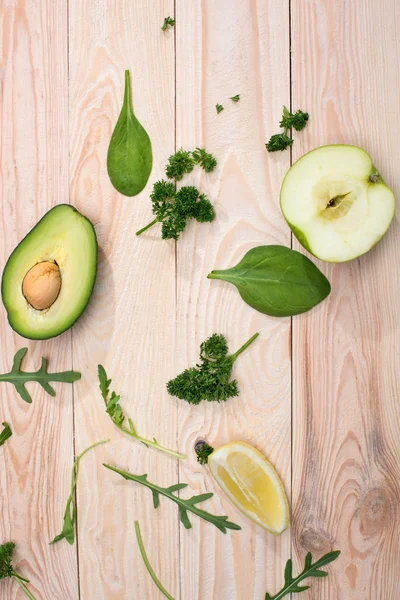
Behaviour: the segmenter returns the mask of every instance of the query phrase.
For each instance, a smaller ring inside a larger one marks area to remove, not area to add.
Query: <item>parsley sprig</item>
[[[12,565],[12,555],[16,544],[12,542],[8,542],[0,545],[0,579],[11,577],[15,579],[18,583],[26,595],[30,600],[35,600],[33,595],[26,586],[25,583],[29,583],[29,580],[23,577],[17,573],[14,569]]]
[[[23,359],[26,354],[28,349],[26,347],[17,351],[14,357],[12,369],[9,373],[0,375],[0,382],[8,382],[13,384],[17,392],[25,402],[31,403],[32,399],[29,393],[25,387],[26,383],[32,381],[39,383],[42,387],[50,396],[55,397],[56,393],[54,389],[48,382],[66,382],[71,383],[80,379],[82,374],[72,371],[56,373],[47,373],[47,360],[43,357],[41,367],[35,372],[25,372],[21,370],[21,366]]]
[[[160,180],[155,183],[150,197],[152,202],[152,210],[155,217],[149,224],[137,231],[136,235],[140,235],[158,222],[162,223],[161,234],[162,239],[172,239],[177,240],[191,218],[201,223],[213,221],[215,214],[214,208],[205,194],[201,194],[195,186],[185,186],[176,191],[175,184],[171,181]],[[166,174],[168,178],[176,182],[181,180],[185,174],[192,172],[195,165],[199,165],[205,172],[209,173],[214,169],[217,163],[216,159],[202,148],[197,148],[193,151],[186,151],[181,148],[174,155],[170,156],[166,168]]]
[[[256,333],[234,354],[228,355],[227,339],[222,335],[214,334],[200,345],[200,362],[196,366],[185,370],[166,384],[169,394],[195,405],[199,404],[202,400],[213,401],[224,401],[239,394],[238,384],[236,380],[230,381],[233,365],[238,356],[260,335]]]
[[[327,572],[320,570],[322,566],[324,566],[335,560],[340,555],[340,551],[331,551],[323,556],[314,563],[312,563],[312,556],[310,552],[306,555],[304,569],[297,577],[293,577],[292,570],[292,560],[290,559],[287,561],[284,574],[285,580],[284,587],[274,596],[272,596],[268,593],[266,593],[265,600],[279,600],[285,596],[292,593],[299,593],[308,590],[311,586],[299,586],[300,582],[309,577],[323,578],[328,576]]]
[[[269,152],[283,151],[287,148],[292,146],[294,139],[288,135],[289,130],[292,129],[299,131],[303,130],[306,126],[309,119],[309,114],[298,109],[295,113],[291,113],[284,105],[282,118],[280,122],[280,127],[283,128],[283,133],[273,135],[266,144],[266,147]]]
[[[186,529],[190,529],[192,526],[187,512],[189,512],[209,522],[219,529],[222,533],[226,533],[227,529],[240,530],[240,526],[229,521],[227,516],[220,516],[214,515],[197,507],[196,505],[213,497],[213,493],[204,493],[187,499],[183,499],[173,493],[188,487],[186,483],[178,483],[165,488],[156,485],[148,481],[147,474],[141,475],[135,475],[118,469],[104,463],[105,467],[117,473],[127,480],[131,480],[148,488],[152,491],[153,501],[153,505],[156,510],[159,506],[160,496],[164,496],[177,504],[179,508],[179,512],[180,520]]]
[[[108,378],[105,370],[103,366],[99,364],[98,369],[98,374],[100,391],[105,403],[107,413],[113,422],[119,430],[132,437],[143,444],[147,447],[151,447],[170,455],[180,459],[186,459],[186,456],[160,445],[154,437],[153,440],[149,440],[138,435],[131,419],[129,417],[127,420],[129,428],[124,427],[125,416],[121,406],[119,403],[120,399],[120,395],[117,395],[115,391],[110,392],[110,387],[112,380]]]

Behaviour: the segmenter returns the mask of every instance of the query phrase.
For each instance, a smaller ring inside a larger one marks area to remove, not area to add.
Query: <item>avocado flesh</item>
[[[23,337],[31,339],[46,339],[57,336],[72,326],[84,310],[91,296],[97,271],[97,242],[95,232],[91,222],[70,205],[61,204],[50,210],[27,235],[14,250],[7,262],[2,279],[2,297],[11,327]],[[60,292],[56,300],[47,310],[36,310],[27,301],[22,292],[22,283],[27,272],[36,264],[45,261],[54,261],[60,269],[62,283]]]

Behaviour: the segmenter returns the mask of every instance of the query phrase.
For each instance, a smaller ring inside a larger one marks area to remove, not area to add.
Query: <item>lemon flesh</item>
[[[221,447],[213,452],[208,459],[208,464],[212,474],[226,494],[239,510],[249,518],[273,534],[280,534],[289,526],[289,506],[283,485],[276,471],[269,461],[255,448],[243,442],[234,442]]]

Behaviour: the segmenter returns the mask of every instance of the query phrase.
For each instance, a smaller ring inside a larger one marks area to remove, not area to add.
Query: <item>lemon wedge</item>
[[[212,474],[223,490],[239,510],[249,518],[270,532],[277,535],[281,534],[289,525],[289,506],[287,498],[282,482],[271,463],[255,448],[243,442],[234,442],[217,448],[208,458],[208,465]]]

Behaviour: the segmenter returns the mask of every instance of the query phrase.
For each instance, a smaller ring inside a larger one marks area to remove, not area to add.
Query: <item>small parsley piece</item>
[[[232,97],[229,98],[234,102],[238,102],[240,99],[240,95],[238,94]]]
[[[50,543],[51,546],[64,538],[70,545],[74,544],[75,538],[76,505],[75,497],[75,493],[79,472],[79,463],[83,456],[92,449],[99,445],[107,443],[111,440],[107,439],[94,443],[77,456],[72,469],[71,482],[71,490],[67,502],[64,517],[63,527],[61,533],[56,536]]]
[[[207,173],[213,171],[217,164],[215,157],[208,153],[202,148],[197,148],[192,152],[192,156],[195,163],[201,166],[202,169]]]
[[[162,27],[161,26],[162,31],[166,31],[168,27],[168,26],[173,27],[176,21],[169,16],[167,17],[165,17],[164,20]]]
[[[284,105],[282,119],[280,123],[280,127],[286,130],[293,128],[297,131],[301,131],[305,128],[309,119],[309,114],[302,111],[298,109],[295,114],[290,113]]]
[[[192,172],[195,165],[196,164],[191,152],[190,151],[186,151],[180,148],[175,154],[169,157],[168,162],[166,168],[166,174],[169,179],[173,179],[176,181],[180,181],[185,174]]]
[[[196,505],[213,497],[213,493],[205,493],[185,499],[175,495],[174,492],[180,491],[188,486],[188,484],[182,483],[175,484],[165,488],[156,485],[148,481],[147,474],[141,475],[135,475],[118,469],[105,463],[103,466],[117,473],[127,480],[131,480],[148,488],[152,491],[153,501],[153,505],[156,510],[159,507],[160,495],[164,496],[177,504],[179,508],[179,512],[180,520],[186,529],[190,529],[192,526],[187,512],[189,512],[211,523],[225,534],[227,529],[240,530],[241,526],[228,521],[228,516],[218,516],[207,512],[197,507]]]
[[[228,348],[226,338],[222,335],[214,334],[200,345],[200,363],[195,366],[185,370],[175,378],[167,382],[168,393],[191,404],[198,405],[202,400],[211,401],[224,401],[239,394],[238,384],[236,380],[230,381],[234,360],[260,335],[256,333],[234,354],[228,356]]]
[[[143,438],[137,434],[132,421],[129,417],[127,421],[129,425],[129,429],[123,426],[125,418],[122,408],[119,403],[120,399],[120,395],[117,395],[113,390],[110,395],[110,387],[112,380],[108,378],[105,370],[103,366],[99,364],[98,369],[98,374],[100,391],[105,403],[107,413],[113,422],[119,430],[132,437],[146,446],[154,448],[170,455],[180,459],[186,459],[186,456],[162,446],[158,444],[157,439],[150,440]]]
[[[272,136],[266,145],[267,150],[270,152],[282,151],[287,148],[292,146],[294,140],[286,134],[282,133],[283,134],[276,134]]]
[[[145,550],[142,538],[138,521],[135,521],[135,532],[139,548],[143,561],[148,572],[153,581],[162,594],[169,600],[175,600],[167,591],[161,583],[157,577],[152,567],[151,566]]]
[[[0,434],[0,446],[2,446],[5,442],[7,440],[12,436],[12,432],[10,426],[5,422],[3,422],[2,425],[3,425],[3,429],[1,433]]]
[[[292,593],[299,593],[308,590],[311,586],[300,586],[299,583],[309,577],[315,577],[320,578],[329,576],[327,572],[321,570],[319,569],[337,559],[341,552],[339,551],[331,551],[312,564],[312,556],[310,552],[306,555],[304,569],[297,577],[293,577],[292,572],[292,560],[290,559],[287,561],[284,574],[285,581],[284,588],[274,596],[272,596],[267,592],[264,600],[279,600],[285,596]]]
[[[284,105],[282,118],[280,122],[280,127],[282,127],[284,131],[280,134],[276,134],[271,137],[269,141],[265,144],[268,151],[271,152],[282,151],[292,146],[294,139],[288,135],[288,130],[293,129],[299,131],[303,130],[306,126],[309,119],[309,114],[298,109],[293,115]]]
[[[31,403],[32,399],[29,393],[25,387],[26,383],[32,381],[39,383],[42,387],[50,396],[55,397],[56,393],[52,386],[48,382],[66,382],[71,383],[80,379],[82,374],[72,371],[56,373],[47,373],[47,360],[43,357],[41,367],[35,372],[25,372],[21,370],[21,366],[23,359],[26,354],[28,349],[26,347],[17,351],[14,357],[12,370],[8,373],[0,375],[0,382],[8,382],[13,384],[17,392],[25,402]]]
[[[224,107],[220,104],[216,104],[216,110],[217,114],[218,114],[224,110]]]
[[[197,460],[201,465],[205,465],[208,461],[208,457],[214,452],[214,448],[209,445],[205,440],[199,440],[195,445],[195,452],[197,456]]]
[[[8,542],[0,545],[0,580],[4,578],[13,577],[18,583],[26,595],[30,600],[35,600],[34,596],[28,589],[25,585],[25,583],[29,583],[29,580],[25,578],[20,575],[13,569],[12,562],[12,555],[16,544],[12,542]]]

